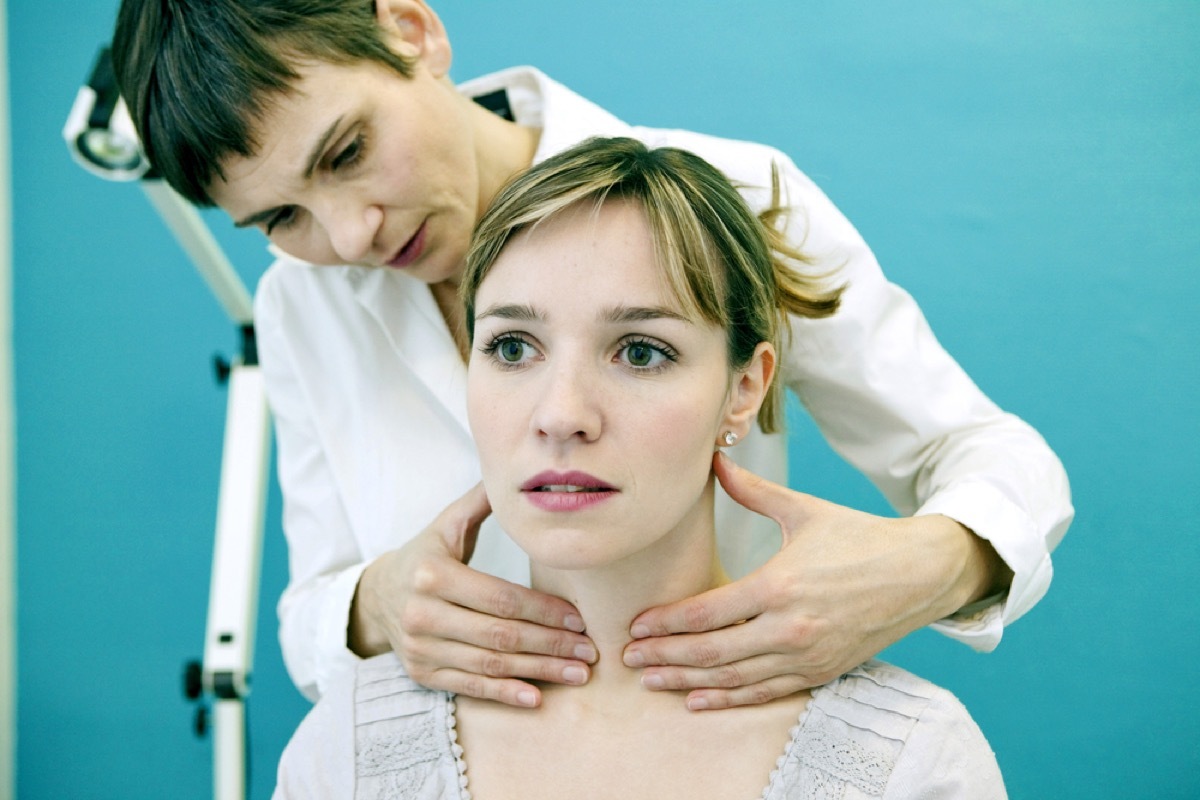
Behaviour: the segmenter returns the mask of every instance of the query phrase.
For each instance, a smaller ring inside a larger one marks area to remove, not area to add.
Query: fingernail
[[[570,666],[564,668],[562,672],[562,676],[565,681],[570,684],[582,684],[586,682],[588,678],[588,671],[582,667]]]
[[[575,632],[579,632],[581,633],[585,631],[585,626],[581,617],[571,613],[564,618],[564,627]]]
[[[517,693],[517,699],[520,704],[527,707],[533,707],[537,705],[537,696],[535,692],[528,690],[524,690]]]
[[[575,646],[574,651],[574,656],[578,659],[590,663],[594,662],[597,658],[597,653],[594,647],[588,644],[580,644]]]
[[[699,711],[706,710],[710,707],[708,701],[703,697],[696,697],[687,699],[687,708],[692,711]]]
[[[653,690],[660,690],[665,688],[665,682],[661,675],[651,673],[642,676],[641,681],[643,687]]]
[[[646,663],[644,655],[638,651],[631,651],[625,653],[623,657],[623,661],[626,666],[637,668],[644,667]]]
[[[632,626],[631,631],[632,637],[636,639],[646,638],[650,636],[650,630],[645,624],[637,623]]]

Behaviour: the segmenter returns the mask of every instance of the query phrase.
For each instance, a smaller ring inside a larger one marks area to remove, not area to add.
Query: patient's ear
[[[449,40],[440,18],[423,0],[375,0],[375,11],[378,22],[384,30],[391,48],[400,55],[418,58],[436,78],[448,75],[452,58],[452,52]]]
[[[765,399],[775,372],[776,356],[773,346],[767,342],[761,342],[756,348],[753,356],[747,365],[733,374],[726,414],[718,435],[718,445],[730,444],[723,438],[727,432],[732,432],[739,439],[745,438],[754,422],[757,414]]]

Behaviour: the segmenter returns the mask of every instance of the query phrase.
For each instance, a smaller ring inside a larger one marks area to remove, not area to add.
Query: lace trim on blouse
[[[934,687],[890,665],[873,660],[813,692],[761,794],[761,800],[845,800],[882,797],[902,748],[929,700]],[[408,678],[395,660],[380,663],[362,662],[355,689],[356,800],[471,800],[467,768],[458,737],[454,696],[425,689]]]

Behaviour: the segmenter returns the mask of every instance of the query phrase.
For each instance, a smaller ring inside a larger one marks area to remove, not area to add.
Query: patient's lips
[[[547,511],[574,511],[593,507],[615,496],[619,492],[615,487],[589,474],[578,471],[559,472],[555,471],[544,471],[524,482],[521,486],[522,493],[534,506]]]

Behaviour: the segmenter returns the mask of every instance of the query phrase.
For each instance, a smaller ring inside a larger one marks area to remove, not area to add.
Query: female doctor
[[[756,211],[766,207],[775,170],[790,214],[787,237],[845,284],[838,312],[825,319],[794,319],[791,344],[780,355],[780,377],[800,398],[834,448],[869,477],[904,517],[884,518],[828,504],[786,488],[786,439],[755,433],[738,446],[740,465],[722,483],[733,501],[718,507],[717,522],[723,559],[737,581],[690,599],[647,610],[633,620],[624,659],[650,689],[685,690],[689,709],[760,703],[824,683],[925,624],[985,651],[1045,593],[1051,577],[1050,556],[1073,516],[1066,479],[1058,460],[1032,428],[993,405],[939,346],[912,298],[886,280],[865,242],[818,188],[781,153],[759,145],[628,125],[534,69],[511,69],[456,87],[450,82],[451,43],[435,11],[420,0],[123,0],[112,45],[118,79],[152,163],[189,201],[222,207],[239,225],[261,228],[280,257],[258,284],[255,315],[261,364],[276,429],[291,579],[279,604],[284,657],[296,686],[312,699],[362,657],[395,650],[414,679],[432,688],[529,707],[541,702],[534,681],[585,684],[597,652],[571,604],[528,589],[525,558],[489,521],[464,406],[466,334],[455,296],[472,227],[506,178],[592,135],[626,136],[694,151],[733,178]]]

